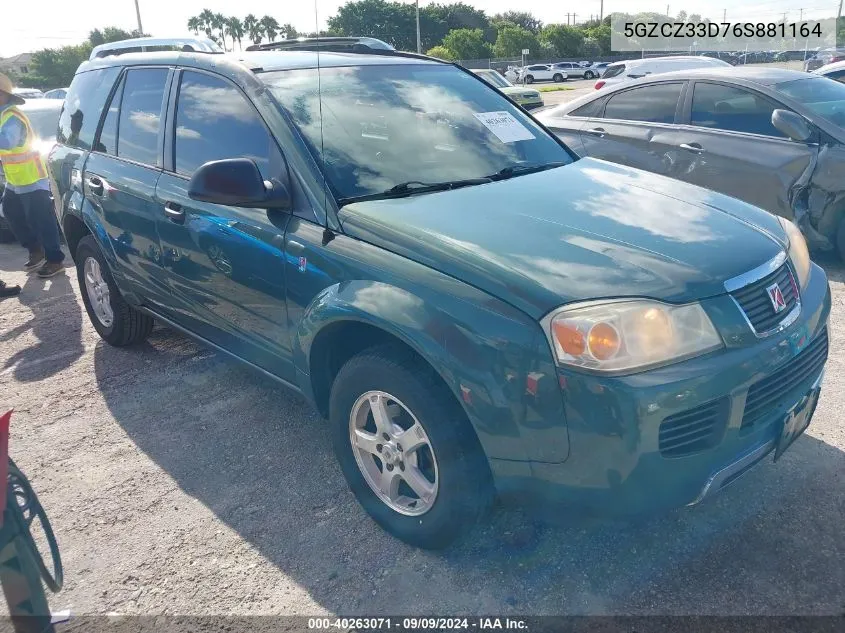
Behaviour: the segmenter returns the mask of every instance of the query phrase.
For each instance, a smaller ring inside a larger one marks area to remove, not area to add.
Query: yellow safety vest
[[[14,186],[22,187],[34,184],[47,177],[45,166],[39,152],[34,150],[33,145],[36,137],[27,117],[15,107],[13,106],[5,109],[0,115],[0,130],[11,118],[16,117],[22,122],[26,129],[26,136],[23,145],[10,149],[0,149],[0,158],[7,183]]]

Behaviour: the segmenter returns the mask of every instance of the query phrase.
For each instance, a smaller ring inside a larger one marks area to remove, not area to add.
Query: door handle
[[[180,224],[184,223],[185,217],[185,213],[179,204],[171,202],[165,202],[164,209],[165,214],[172,222]]]
[[[683,143],[679,145],[680,148],[691,152],[699,155],[705,152],[704,148],[698,143],[694,143],[686,144],[688,143]]]
[[[586,130],[587,133],[600,138],[604,137],[606,133],[605,129],[598,127],[597,128],[593,128]]]
[[[100,197],[104,195],[107,186],[105,181],[101,178],[97,176],[91,176],[85,181],[91,194]]]

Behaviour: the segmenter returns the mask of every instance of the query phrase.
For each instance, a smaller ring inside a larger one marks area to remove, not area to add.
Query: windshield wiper
[[[542,171],[567,165],[570,163],[558,161],[554,162],[538,164],[532,164],[528,163],[511,165],[502,169],[494,174],[487,177],[491,180],[504,180],[515,176]]]
[[[481,177],[468,179],[430,183],[421,181],[407,181],[396,185],[382,192],[357,196],[339,198],[337,202],[340,207],[355,202],[403,197],[412,195],[442,191],[492,182],[493,177]]]

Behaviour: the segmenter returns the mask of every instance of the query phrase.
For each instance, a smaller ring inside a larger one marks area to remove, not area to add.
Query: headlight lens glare
[[[796,224],[784,218],[778,218],[787,235],[789,243],[789,256],[798,279],[797,279],[799,286],[802,290],[806,287],[809,279],[811,268],[811,259],[805,238]]]

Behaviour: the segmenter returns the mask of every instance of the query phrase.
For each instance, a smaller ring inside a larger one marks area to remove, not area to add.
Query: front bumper
[[[521,497],[529,502],[573,504],[605,514],[634,514],[696,503],[732,482],[774,451],[788,411],[820,383],[827,347],[827,322],[832,301],[825,273],[814,264],[808,287],[802,293],[802,310],[798,319],[781,333],[764,339],[751,338],[698,358],[630,376],[606,377],[559,369],[559,379],[563,390],[570,445],[569,459],[559,464],[531,462],[529,475],[516,486]],[[686,452],[667,450],[665,423],[686,417],[694,429],[712,419],[713,432],[707,444]],[[744,417],[749,390],[781,376],[788,376],[783,391],[767,386],[764,411],[751,423]],[[807,334],[807,341],[798,352],[793,351],[796,334]],[[726,297],[711,299],[717,312]]]

